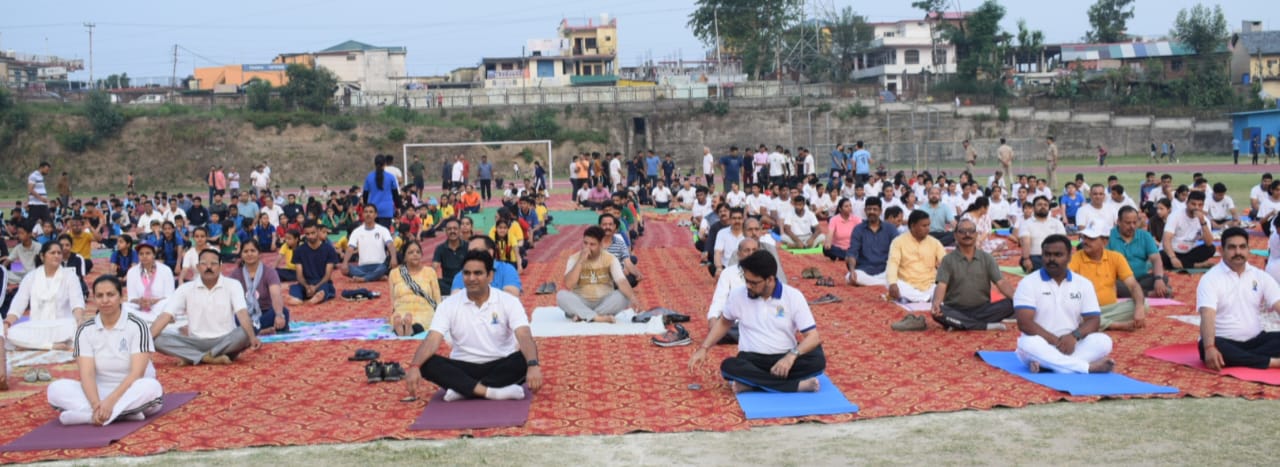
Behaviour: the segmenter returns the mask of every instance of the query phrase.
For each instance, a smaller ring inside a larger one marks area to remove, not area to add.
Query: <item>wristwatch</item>
[[[527,367],[538,367],[540,364],[538,360],[536,359],[532,359],[527,361]]]
[[[798,357],[800,354],[800,350],[799,352],[798,347],[797,347],[790,350],[789,353]]]
[[[1077,341],[1081,339],[1082,339],[1083,336],[1079,330],[1072,330],[1071,334]]]

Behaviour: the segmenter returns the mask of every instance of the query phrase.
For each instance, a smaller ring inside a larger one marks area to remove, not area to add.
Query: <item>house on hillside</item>
[[[874,29],[874,38],[857,62],[851,76],[853,80],[875,81],[885,90],[898,95],[913,95],[924,92],[930,75],[956,73],[956,47],[941,38],[939,24],[962,25],[970,13],[964,12],[947,12],[940,16],[933,15],[917,20],[871,23]]]
[[[483,57],[479,69],[485,88],[532,88],[578,86],[612,86],[618,82],[617,33],[617,20],[602,16],[598,24],[594,19],[573,23],[566,19],[561,22],[557,31],[559,39],[534,39],[527,41],[520,57]]]
[[[1174,79],[1180,78],[1188,72],[1188,59],[1196,54],[1193,49],[1183,44],[1162,40],[1163,41],[1087,44],[1061,44],[1060,60],[1067,70],[1103,71],[1117,69],[1126,67],[1137,73],[1145,72],[1150,64],[1160,64],[1167,78]]]
[[[1263,31],[1261,22],[1245,21],[1241,32],[1233,35],[1228,46],[1231,53],[1231,79],[1234,85],[1250,86],[1256,82],[1262,82],[1262,91],[1270,99],[1280,98],[1280,31]]]
[[[223,89],[230,89],[226,92],[235,92],[256,79],[270,83],[274,87],[280,87],[285,85],[288,81],[286,70],[287,65],[278,63],[270,64],[251,64],[196,68],[193,75],[195,80],[191,85],[191,89],[206,90],[218,92]]]
[[[325,68],[334,73],[340,86],[355,91],[382,93],[395,93],[407,76],[405,62],[407,53],[406,48],[401,46],[389,47],[376,46],[352,40],[341,43],[314,53],[315,66]]]

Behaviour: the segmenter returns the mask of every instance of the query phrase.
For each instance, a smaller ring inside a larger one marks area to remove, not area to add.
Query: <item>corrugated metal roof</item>
[[[1251,54],[1255,54],[1260,53],[1269,55],[1272,54],[1280,54],[1280,31],[1261,31],[1263,32],[1243,33],[1239,33],[1239,38],[1243,43],[1247,52]]]
[[[1157,41],[1154,42],[1118,43],[1112,44],[1065,44],[1061,46],[1062,60],[1066,62],[1081,60],[1101,60],[1111,59],[1118,60],[1193,55],[1194,51],[1185,45],[1168,41]]]

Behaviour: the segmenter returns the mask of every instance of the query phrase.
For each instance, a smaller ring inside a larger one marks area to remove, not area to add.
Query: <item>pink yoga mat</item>
[[[162,416],[174,410],[195,398],[198,393],[194,392],[167,394],[163,395],[163,407],[161,411],[140,421],[127,421],[119,420],[107,426],[87,425],[63,425],[55,419],[0,447],[0,452],[26,451],[60,449],[77,449],[107,446],[125,437]]]
[[[430,400],[427,406],[409,429],[420,430],[472,429],[521,426],[527,421],[533,397],[532,392],[526,387],[525,399],[497,401],[482,399],[470,399],[448,402],[443,401],[444,390],[437,391]]]
[[[1148,349],[1143,354],[1156,359],[1180,364],[1208,372],[1215,372],[1205,366],[1200,359],[1196,342],[1186,344],[1178,344]],[[1280,386],[1280,369],[1272,369],[1264,370],[1241,367],[1229,367],[1221,370],[1217,374],[1230,376],[1242,380]]]

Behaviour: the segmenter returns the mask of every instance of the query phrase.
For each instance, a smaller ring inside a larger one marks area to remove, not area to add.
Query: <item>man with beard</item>
[[[1049,216],[1049,201],[1047,197],[1039,196],[1034,199],[1034,217],[1024,222],[1019,225],[1019,233],[1022,255],[1019,263],[1025,272],[1030,272],[1039,269],[1043,266],[1042,252],[1040,247],[1046,238],[1054,234],[1065,235],[1067,230],[1060,220]]]
[[[1167,219],[1162,244],[1162,260],[1166,269],[1185,269],[1207,267],[1207,262],[1213,257],[1215,250],[1212,244],[1212,233],[1208,219],[1203,210],[1203,206],[1206,198],[1204,192],[1194,191],[1188,195],[1185,209],[1172,211]],[[1197,246],[1198,241],[1206,242]]]
[[[1033,372],[1048,369],[1058,373],[1105,373],[1113,370],[1115,362],[1107,358],[1111,351],[1113,343],[1110,337],[1100,331],[1100,312],[1093,286],[1088,279],[1071,273],[1067,267],[1071,252],[1070,239],[1064,235],[1055,234],[1047,237],[1041,244],[1044,265],[1037,274],[1029,275],[1020,282],[1014,294],[1014,307],[1019,329],[1022,333],[1017,340],[1016,355]]]

